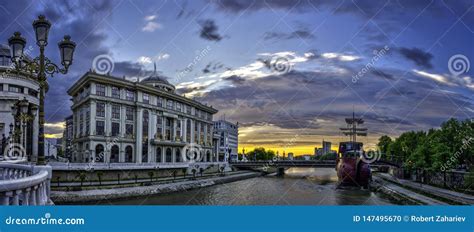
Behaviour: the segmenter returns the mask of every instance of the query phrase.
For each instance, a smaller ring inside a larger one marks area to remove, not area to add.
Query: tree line
[[[408,170],[415,169],[421,169],[431,171],[445,171],[458,168],[467,169],[473,166],[474,156],[474,119],[469,119],[462,121],[451,119],[442,123],[440,128],[426,131],[411,131],[403,133],[397,138],[392,141],[392,138],[386,135],[380,137],[378,143],[382,159],[391,160],[400,163]]]

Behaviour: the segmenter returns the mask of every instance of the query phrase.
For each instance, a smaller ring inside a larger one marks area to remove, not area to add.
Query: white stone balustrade
[[[50,182],[52,174],[52,168],[49,166],[35,166],[22,164],[0,163],[0,205],[46,205],[51,204],[50,197]]]

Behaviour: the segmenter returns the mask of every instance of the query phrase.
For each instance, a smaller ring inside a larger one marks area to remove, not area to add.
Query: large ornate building
[[[175,93],[175,87],[167,81],[165,77],[159,76],[156,72],[151,76],[137,82],[108,75],[102,75],[92,71],[86,73],[67,91],[72,98],[73,124],[74,128],[72,141],[73,149],[72,162],[135,163],[178,163],[192,159],[197,162],[217,162],[217,156],[213,150],[213,114],[217,113],[216,109]]]
[[[23,158],[27,158],[31,161],[36,161],[38,145],[38,125],[39,85],[38,81],[30,75],[26,73],[18,73],[11,61],[10,47],[0,44],[0,136],[2,139],[0,150],[0,159],[11,159]]]

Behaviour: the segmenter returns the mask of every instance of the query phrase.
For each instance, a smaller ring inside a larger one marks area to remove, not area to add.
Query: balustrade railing
[[[52,170],[50,166],[35,166],[20,164],[0,163],[0,205],[46,205],[51,203],[50,198],[50,183]]]

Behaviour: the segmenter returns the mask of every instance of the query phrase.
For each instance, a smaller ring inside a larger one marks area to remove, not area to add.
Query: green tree
[[[392,142],[392,140],[389,136],[385,135],[384,135],[380,137],[379,140],[378,144],[377,144],[382,154],[382,159],[388,159],[388,156],[389,146]]]

